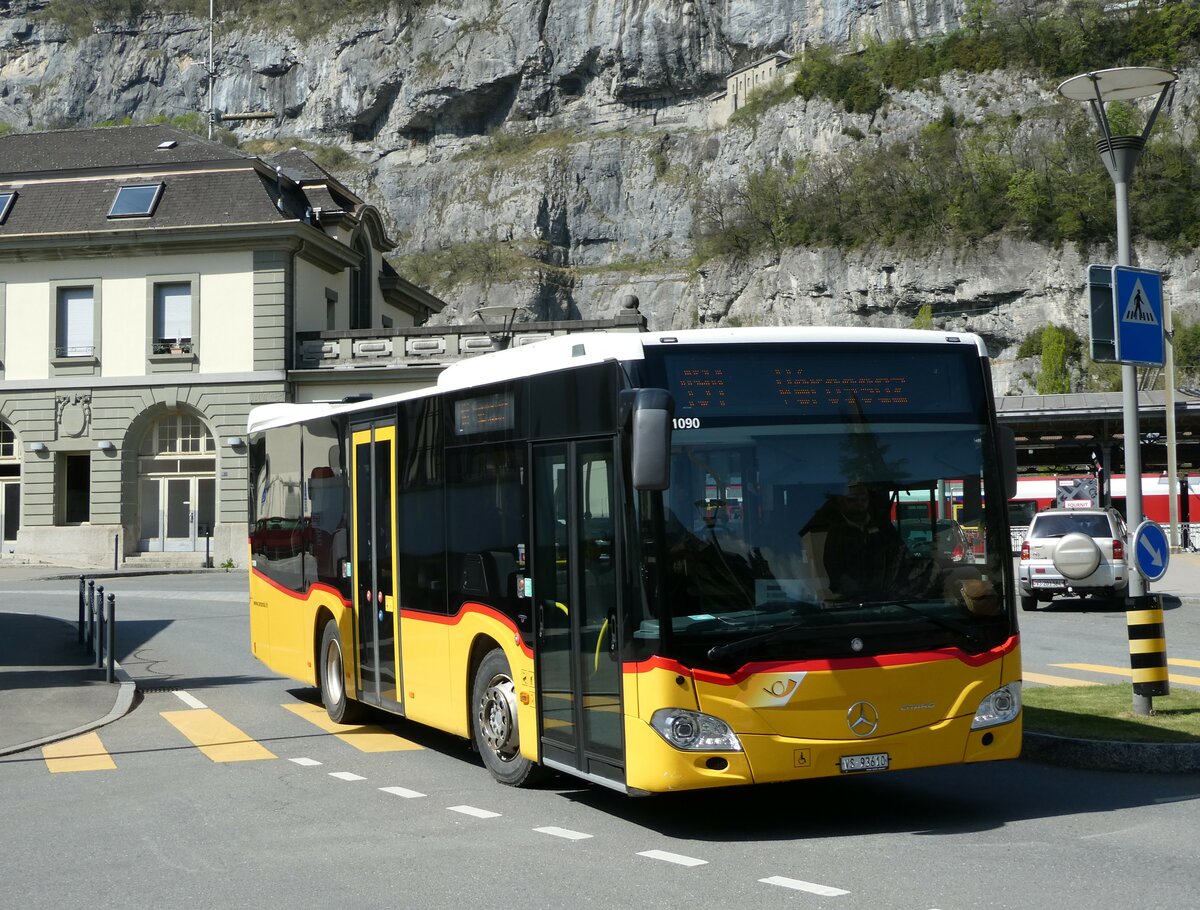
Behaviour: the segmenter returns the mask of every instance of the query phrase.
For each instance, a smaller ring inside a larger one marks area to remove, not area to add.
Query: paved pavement
[[[80,643],[76,623],[19,611],[19,604],[5,604],[0,613],[0,755],[10,754],[74,736],[116,720],[132,708],[136,685],[118,664],[115,683],[105,682],[105,673]],[[1167,576],[1152,587],[1154,591],[1200,607],[1200,553],[1173,554]],[[1095,767],[1095,749],[1080,757],[1078,743],[1034,742],[1027,733],[1026,753],[1054,753],[1066,763]],[[77,577],[84,573],[63,568],[0,565],[0,579],[7,580]],[[1200,770],[1200,747],[1187,746],[1182,750],[1188,770]],[[1151,767],[1138,755],[1112,758],[1118,764],[1128,761],[1132,767]],[[103,573],[88,573],[90,577],[101,578]],[[126,576],[145,573],[122,572]],[[1177,760],[1169,760],[1167,766],[1177,764]],[[168,571],[148,574],[172,574]]]

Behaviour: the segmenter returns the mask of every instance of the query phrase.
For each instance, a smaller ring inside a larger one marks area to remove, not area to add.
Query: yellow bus
[[[250,610],[253,653],[271,669],[317,687],[332,720],[349,723],[366,704],[469,739],[496,780],[519,786],[549,768],[633,795],[1012,758],[1021,750],[1020,660],[1006,504],[1015,486],[1014,438],[996,424],[986,349],[973,335],[870,329],[773,328],[567,335],[453,364],[430,389],[371,400],[257,407],[250,416]],[[907,551],[893,524],[902,498],[908,523],[918,502],[931,524],[952,514],[980,530],[973,562],[945,563]]]

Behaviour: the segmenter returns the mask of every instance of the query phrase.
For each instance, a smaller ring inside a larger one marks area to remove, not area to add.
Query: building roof
[[[166,125],[150,125],[64,130],[24,133],[10,133],[0,137],[0,165],[3,175],[29,175],[94,169],[109,170],[116,168],[155,168],[167,165],[206,163],[225,161],[248,161],[251,156],[223,145]],[[174,143],[166,147],[160,147],[165,143]]]

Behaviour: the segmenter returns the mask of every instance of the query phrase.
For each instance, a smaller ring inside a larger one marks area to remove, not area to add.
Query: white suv
[[[1120,514],[1115,509],[1055,509],[1035,514],[1021,548],[1019,575],[1022,609],[1036,610],[1038,602],[1049,602],[1055,594],[1094,595],[1115,599],[1123,596],[1128,584],[1129,571],[1125,559],[1126,527]]]

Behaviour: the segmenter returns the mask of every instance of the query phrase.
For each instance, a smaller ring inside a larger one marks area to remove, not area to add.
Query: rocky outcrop
[[[360,164],[338,175],[382,209],[410,262],[474,242],[504,251],[495,268],[450,270],[435,289],[451,303],[441,318],[458,321],[482,303],[516,303],[535,319],[609,316],[625,293],[637,294],[653,328],[724,324],[907,325],[928,304],[939,327],[979,331],[1002,362],[1026,334],[1051,321],[1086,329],[1083,286],[1086,263],[1111,259],[1111,251],[1052,250],[1012,238],[996,238],[964,250],[808,249],[694,265],[696,213],[739,177],[785,159],[839,154],[857,143],[904,141],[949,109],[960,119],[1025,112],[1058,103],[1052,87],[1016,73],[947,77],[920,91],[896,93],[878,115],[851,115],[823,100],[794,98],[750,123],[714,128],[710,97],[731,70],[777,50],[797,55],[818,42],[851,48],[869,38],[924,38],[956,27],[963,0],[516,0],[506,4],[469,0],[390,4],[377,16],[338,23],[325,32],[301,37],[254,23],[217,22],[212,94],[207,64],[208,22],[182,16],[146,16],[130,22],[101,22],[81,37],[45,14],[46,2],[0,2],[0,121],[20,130],[185,114],[267,112],[268,119],[224,122],[238,139],[294,138],[345,148]],[[1168,292],[1185,318],[1196,319],[1197,262],[1143,249],[1141,261],[1169,269]],[[1018,370],[997,369],[1002,388],[1022,389]],[[1193,99],[1183,88],[1175,104],[1186,113]]]

